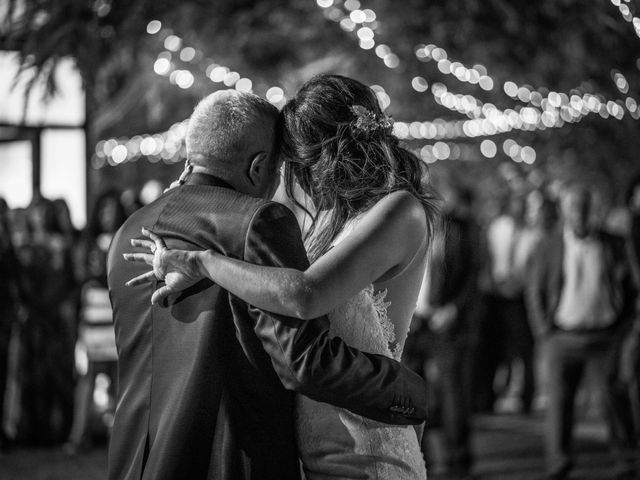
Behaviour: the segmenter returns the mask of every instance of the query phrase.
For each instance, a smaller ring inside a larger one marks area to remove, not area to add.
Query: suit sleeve
[[[249,306],[249,314],[255,323],[254,330],[271,359],[274,368],[284,386],[317,401],[326,402],[378,421],[393,424],[419,424],[426,418],[426,388],[423,379],[397,362],[384,356],[365,353],[346,345],[339,337],[329,338],[328,319],[324,317],[311,320],[303,320],[277,315]],[[305,270],[309,265],[296,220],[292,212],[280,204],[270,203],[260,207],[252,219],[246,236],[244,260],[256,264],[300,269]]]

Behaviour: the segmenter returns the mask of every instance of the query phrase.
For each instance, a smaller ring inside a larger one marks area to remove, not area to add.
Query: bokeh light
[[[428,90],[428,84],[427,80],[423,77],[419,76],[417,76],[412,79],[412,86],[416,91],[420,92],[424,92]]]
[[[235,85],[235,89],[240,92],[251,92],[253,84],[251,80],[247,78],[240,78],[236,83]]]
[[[157,20],[151,20],[147,25],[146,29],[147,33],[152,35],[157,33],[161,30],[162,26],[161,22]]]
[[[174,35],[171,35],[167,36],[164,42],[164,46],[167,50],[175,52],[179,50],[181,46],[182,42],[182,41],[178,36]]]
[[[158,58],[154,63],[154,72],[159,75],[166,75],[170,72],[171,64],[169,60],[165,58]]]
[[[185,62],[189,62],[193,60],[196,56],[196,51],[194,48],[190,47],[186,47],[181,50],[180,55],[180,59]]]
[[[496,144],[491,140],[486,139],[481,142],[480,147],[481,152],[484,156],[488,158],[492,158],[496,156],[497,150]]]

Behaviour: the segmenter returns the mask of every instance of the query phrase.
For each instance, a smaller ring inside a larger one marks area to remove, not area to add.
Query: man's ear
[[[259,186],[264,180],[266,174],[267,176],[269,165],[269,157],[268,153],[264,152],[258,152],[252,159],[249,166],[248,176],[251,182],[255,186]]]

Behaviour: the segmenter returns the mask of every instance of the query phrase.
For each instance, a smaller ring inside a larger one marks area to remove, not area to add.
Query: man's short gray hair
[[[209,95],[199,102],[190,118],[187,130],[186,139],[187,156],[195,164],[200,164],[203,156],[207,163],[222,163],[230,164],[247,155],[250,148],[255,147],[256,136],[265,136],[265,123],[269,129],[275,128],[278,112],[277,108],[265,100],[253,94],[238,92],[234,90],[222,90]]]

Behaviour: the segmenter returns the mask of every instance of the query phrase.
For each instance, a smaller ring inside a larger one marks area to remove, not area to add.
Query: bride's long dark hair
[[[312,217],[312,224],[305,239],[312,262],[328,250],[332,241],[349,220],[370,208],[382,198],[392,192],[402,190],[410,192],[422,203],[426,216],[429,236],[433,236],[437,214],[437,198],[427,181],[427,166],[415,155],[400,145],[397,138],[391,132],[391,124],[382,112],[375,94],[369,87],[354,79],[336,75],[320,75],[305,83],[295,97],[283,107],[282,153],[285,159],[285,177],[287,194]],[[313,201],[315,209],[313,214],[295,199],[294,190],[296,181]]]

